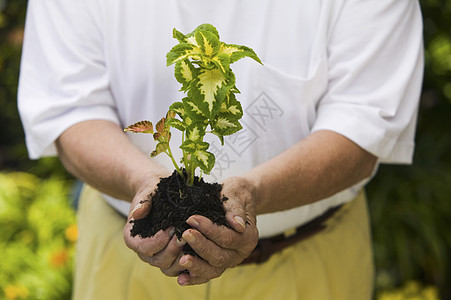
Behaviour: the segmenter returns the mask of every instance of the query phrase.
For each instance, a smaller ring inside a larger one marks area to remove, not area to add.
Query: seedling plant
[[[172,36],[180,42],[167,53],[167,66],[175,65],[174,72],[176,80],[182,85],[181,89],[186,95],[183,99],[170,105],[168,113],[156,123],[155,129],[151,121],[140,121],[124,129],[129,132],[152,134],[156,144],[155,150],[151,154],[151,158],[163,153],[168,155],[180,177],[184,179],[188,186],[192,186],[196,175],[196,169],[200,168],[200,177],[202,173],[209,174],[215,165],[215,155],[208,150],[210,145],[204,139],[207,133],[216,135],[224,146],[224,137],[233,134],[243,128],[239,121],[243,115],[243,109],[235,94],[240,93],[236,86],[235,75],[230,67],[231,64],[245,57],[249,57],[261,64],[260,60],[254,51],[249,47],[221,42],[217,29],[212,24],[204,24],[199,26],[192,32],[185,35],[174,28]],[[170,145],[171,137],[171,127],[181,131],[181,142],[179,147],[183,153],[180,166],[175,159]]]

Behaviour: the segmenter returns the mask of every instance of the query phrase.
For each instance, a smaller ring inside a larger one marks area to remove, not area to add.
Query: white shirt
[[[30,157],[35,158],[56,154],[54,141],[67,128],[79,122],[94,119],[110,120],[124,127],[141,120],[159,121],[172,102],[181,100],[180,86],[173,76],[173,66],[167,68],[165,54],[178,42],[171,37],[173,27],[186,34],[202,23],[211,23],[217,28],[223,42],[250,46],[263,61],[264,67],[249,59],[243,59],[232,65],[237,78],[238,98],[244,109],[243,130],[227,138],[224,148],[216,137],[209,137],[210,149],[216,156],[216,164],[207,180],[220,181],[227,177],[240,174],[280,153],[316,130],[332,130],[348,138],[386,163],[411,163],[418,103],[422,79],[423,58],[421,14],[417,0],[369,0],[365,1],[329,0],[229,0],[225,1],[189,0],[109,0],[47,1],[29,0],[19,90],[19,106]],[[305,222],[335,205],[351,200],[366,181],[330,198],[285,212],[258,216],[258,227],[262,237],[273,235]],[[155,145],[150,135],[129,135],[132,142],[149,154]],[[128,203],[105,196],[116,207],[128,212]],[[155,158],[169,169],[174,169],[169,159],[161,155]],[[172,141],[177,144],[179,136],[174,128]],[[173,143],[173,153],[178,148]]]

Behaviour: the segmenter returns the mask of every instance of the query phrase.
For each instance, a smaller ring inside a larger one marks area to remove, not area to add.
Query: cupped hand
[[[258,240],[258,230],[256,226],[255,200],[256,189],[256,185],[244,178],[238,177],[232,177],[223,182],[222,195],[228,198],[224,203],[224,208],[226,212],[226,219],[231,228],[217,225],[205,217],[197,215],[189,217],[187,222],[192,228],[185,231],[182,237],[193,249],[197,253],[198,257],[190,255],[183,255],[179,260],[179,264],[189,272],[182,272],[178,277],[178,283],[181,285],[190,285],[199,284],[207,282],[211,279],[221,276],[224,271],[228,268],[235,267],[245,259],[252,251],[256,247]]]
[[[139,235],[131,236],[131,230],[133,226],[133,220],[144,218],[149,212],[151,208],[151,201],[147,196],[154,192],[156,187],[156,182],[151,183],[146,183],[135,196],[131,204],[131,207],[127,221],[123,231],[124,241],[129,248],[136,252],[139,258],[152,266],[157,267],[167,276],[178,276],[185,268],[178,263],[182,255],[182,249],[185,242],[182,240],[178,240],[174,233],[174,228],[169,228],[166,230],[161,230],[154,235],[150,237],[143,238]]]

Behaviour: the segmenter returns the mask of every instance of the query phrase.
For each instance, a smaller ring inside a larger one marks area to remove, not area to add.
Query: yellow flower
[[[66,228],[65,232],[65,236],[67,240],[71,242],[75,242],[77,240],[78,236],[78,228],[76,224],[73,224]]]
[[[29,294],[28,290],[25,286],[17,285],[9,285],[4,288],[4,292],[6,299],[11,300],[19,299],[23,299],[27,298]]]

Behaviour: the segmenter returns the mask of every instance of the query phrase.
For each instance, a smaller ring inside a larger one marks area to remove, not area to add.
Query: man
[[[371,299],[373,268],[367,215],[362,187],[374,173],[378,163],[411,163],[417,109],[422,77],[422,57],[421,16],[418,3],[412,0],[356,1],[205,1],[201,0],[187,1],[48,1],[44,3],[30,0],[28,11],[20,83],[19,104],[31,159],[57,153],[67,169],[86,183],[79,212],[80,239],[78,244],[74,299],[176,299],[183,298],[230,299]],[[170,162],[163,157],[151,159],[147,156],[155,145],[147,136],[126,136],[121,129],[142,119],[157,120],[165,114],[171,102],[182,99],[171,69],[165,66],[165,54],[175,44],[171,37],[172,27],[186,34],[202,23],[211,23],[217,27],[224,42],[248,45],[257,52],[265,66],[242,60],[233,66],[244,111],[243,132],[227,139],[225,147],[211,139],[210,146],[217,156],[217,165],[207,179],[223,182],[223,195],[230,199],[224,204],[230,228],[217,226],[201,216],[191,216],[186,222],[192,226],[179,241],[169,229],[150,238],[131,237],[129,220],[143,217],[151,208],[151,203],[144,201],[155,189],[159,179],[172,173]],[[180,249],[188,242],[199,256],[184,255]]]

